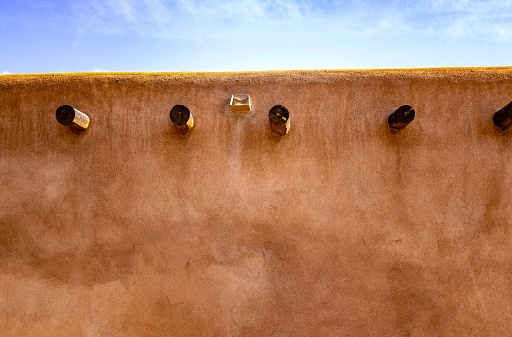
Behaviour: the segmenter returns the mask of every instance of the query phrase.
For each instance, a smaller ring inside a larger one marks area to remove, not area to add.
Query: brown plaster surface
[[[512,135],[498,132],[492,125],[492,114],[512,100],[512,68],[493,68],[259,72],[233,73],[136,73],[12,75],[0,76],[0,336],[510,336],[512,329]],[[89,115],[91,128],[78,135],[56,122],[55,109],[66,103]],[[281,139],[270,134],[267,111],[278,103],[290,110],[291,134]],[[386,127],[386,117],[403,103],[416,109],[416,119],[404,130],[395,134]],[[194,117],[195,128],[185,136],[174,131],[168,113],[175,104],[187,105]],[[251,93],[255,114],[233,115],[228,104],[233,93]]]

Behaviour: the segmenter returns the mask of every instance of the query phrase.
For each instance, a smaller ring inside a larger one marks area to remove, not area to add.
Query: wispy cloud
[[[503,41],[512,41],[512,0],[398,0],[385,3],[374,0],[325,1],[321,0],[161,0],[78,0],[70,3],[70,11],[80,25],[82,34],[98,33],[105,34],[131,34],[148,35],[163,38],[200,39],[251,36],[266,34],[285,34],[286,32],[300,34],[304,32],[327,35],[345,34],[353,35],[406,34],[425,34],[446,39],[462,39],[467,38]]]
[[[415,3],[414,7],[420,10],[427,10],[433,12],[470,12],[477,13],[493,12],[512,7],[512,0],[420,0]]]
[[[3,75],[12,74],[8,71],[3,71],[2,70],[1,75]]]
[[[299,22],[304,19],[308,12],[308,6],[296,0],[179,0],[175,1],[155,0],[111,0],[103,1],[95,0],[81,1],[71,3],[71,12],[81,26],[82,31],[92,31],[109,34],[137,33],[143,35],[152,35],[165,38],[182,38],[191,39],[212,36],[221,37],[224,31],[234,33],[251,30],[258,26],[260,30],[274,26],[282,26],[292,22]]]
[[[499,41],[512,41],[512,0],[503,0],[499,1],[491,0],[436,0],[424,1],[419,2],[415,8],[413,8],[413,13],[427,13],[430,22],[426,22],[420,23],[434,33],[449,39],[465,39],[469,38]]]

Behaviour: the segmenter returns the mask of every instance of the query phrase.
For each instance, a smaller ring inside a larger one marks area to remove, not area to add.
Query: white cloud
[[[131,0],[78,0],[71,3],[71,12],[81,26],[80,34],[89,34],[93,32],[103,34],[134,34],[164,38],[173,38],[204,41],[210,39],[232,39],[281,34],[350,35],[371,35],[424,34],[447,39],[462,39],[469,38],[485,40],[512,41],[512,0],[398,0],[386,3],[375,0],[326,1],[322,0]]]
[[[457,12],[478,13],[493,12],[508,8],[509,10],[512,5],[512,0],[424,0],[422,1],[418,1],[416,7],[421,10],[428,10],[434,12]]]
[[[491,41],[511,41],[512,33],[510,22],[512,21],[512,0],[502,0],[498,1],[494,0],[425,0],[420,2],[413,9],[413,13],[428,13],[430,22],[424,24],[429,31],[442,37],[450,39],[467,39],[467,38]]]
[[[155,0],[109,0],[105,1],[95,0],[82,0],[71,3],[71,13],[81,27],[81,33],[86,34],[92,31],[107,34],[117,34],[136,33],[142,35],[149,35],[167,38],[202,38],[212,35],[218,37],[222,36],[222,32],[228,32],[246,31],[253,28],[264,29],[274,26],[282,26],[292,22],[298,23],[307,16],[308,7],[298,0],[179,0],[175,1]]]
[[[12,74],[8,71],[3,71],[2,70],[1,75],[3,75]]]
[[[497,24],[492,27],[494,34],[494,35],[498,41],[504,41],[502,42],[511,41],[512,39],[512,22],[508,22],[510,23]]]

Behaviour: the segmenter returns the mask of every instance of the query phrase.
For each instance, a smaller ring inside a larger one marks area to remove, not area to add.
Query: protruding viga
[[[61,105],[56,111],[56,115],[57,121],[61,124],[69,127],[75,131],[79,132],[84,130],[88,128],[90,121],[89,117],[84,113],[76,109],[69,105]]]
[[[287,108],[282,105],[276,105],[270,109],[269,114],[269,120],[271,129],[274,134],[280,136],[284,136],[288,134],[290,129],[290,125],[289,112]]]
[[[170,112],[170,118],[174,125],[177,131],[182,132],[180,133],[185,133],[192,129],[194,125],[194,120],[192,115],[190,111],[186,106],[182,105],[175,105]]]
[[[495,113],[493,117],[493,121],[495,126],[502,131],[508,130],[512,124],[512,102],[511,102],[505,106]]]
[[[402,105],[391,114],[388,118],[388,124],[390,128],[396,131],[402,130],[404,128],[414,120],[415,116],[415,110],[409,105]]]

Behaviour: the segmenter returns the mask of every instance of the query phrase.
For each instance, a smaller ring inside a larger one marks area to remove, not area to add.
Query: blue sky
[[[224,71],[249,70],[326,69],[351,69],[474,66],[512,66],[512,0],[493,1],[459,0],[399,0],[395,1],[363,0],[330,1],[324,0],[54,0],[0,0],[0,74],[99,71]]]

